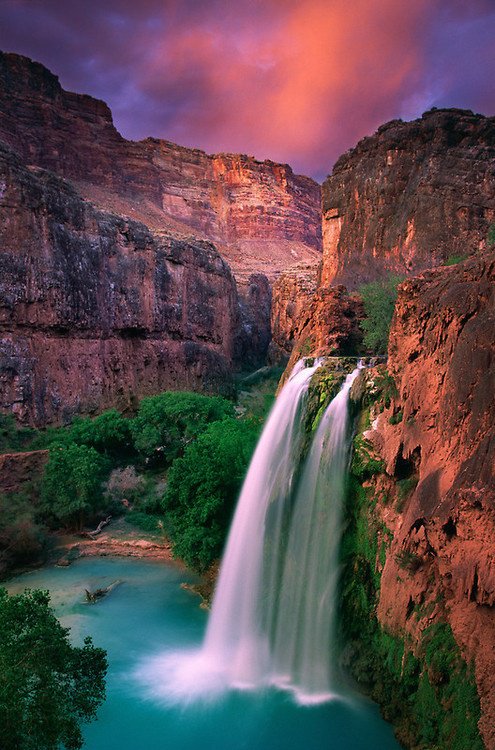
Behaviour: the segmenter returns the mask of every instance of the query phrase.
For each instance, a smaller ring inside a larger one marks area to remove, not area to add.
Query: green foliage
[[[38,557],[43,549],[45,541],[45,535],[42,528],[37,522],[35,516],[35,511],[30,490],[26,487],[22,492],[1,494],[0,499],[0,558],[10,564],[20,564],[28,562]]]
[[[163,531],[163,520],[161,516],[156,514],[138,510],[132,510],[127,513],[125,517],[126,522],[147,532],[158,533]]]
[[[362,285],[358,290],[362,298],[366,317],[361,324],[364,335],[363,342],[365,347],[373,354],[384,354],[387,350],[390,326],[397,297],[397,287],[402,279],[396,276],[392,276],[388,278]]]
[[[404,505],[415,489],[418,483],[418,476],[414,474],[413,475],[405,479],[397,481],[397,488],[398,500],[396,505],[396,509],[398,512],[402,512]]]
[[[221,397],[211,397],[189,392],[167,392],[160,395],[146,398],[141,401],[137,415],[131,422],[131,431],[135,447],[144,458],[168,464],[182,453],[186,445],[206,429],[209,424],[235,414],[233,403]]]
[[[419,643],[413,643],[384,631],[376,616],[385,546],[389,544],[391,534],[376,521],[375,506],[378,498],[374,496],[372,487],[364,487],[362,483],[370,478],[361,457],[356,460],[356,454],[362,450],[359,435],[355,440],[357,449],[352,463],[345,508],[345,527],[341,547],[342,576],[341,581],[341,635],[343,643],[351,645],[351,671],[356,680],[371,693],[372,697],[381,705],[385,718],[394,723],[401,743],[419,750],[483,750],[477,726],[480,714],[480,706],[472,668],[465,663],[449,626],[439,621],[425,630]],[[397,556],[399,565],[413,572],[422,561],[417,555],[406,550]],[[417,478],[407,478],[409,492]]]
[[[487,235],[487,242],[490,247],[494,245],[495,245],[495,224],[492,224],[489,229]]]
[[[463,261],[468,257],[464,255],[450,255],[445,262],[446,267],[447,266],[451,266],[456,265]]]
[[[10,597],[4,588],[0,590],[0,706],[1,745],[3,750],[57,750],[62,743],[67,750],[76,750],[84,745],[79,723],[93,720],[99,707],[105,698],[105,678],[107,662],[104,650],[94,647],[90,638],[86,638],[82,647],[70,646],[67,629],[61,626],[49,606],[49,592],[35,590]]]
[[[395,557],[397,563],[402,569],[411,571],[412,572],[416,571],[421,566],[422,562],[420,556],[415,553],[411,551],[406,549],[402,549]]]
[[[89,446],[100,452],[110,456],[120,455],[129,451],[132,446],[132,440],[130,428],[131,420],[124,417],[115,409],[106,411],[94,418],[76,416],[69,426],[51,428],[39,433],[32,447],[45,448],[55,444],[68,444],[72,443]]]
[[[0,453],[21,451],[26,449],[36,432],[29,428],[18,427],[13,414],[0,414]]]
[[[389,418],[389,422],[391,425],[395,425],[400,423],[403,419],[403,411],[399,410]]]
[[[372,445],[366,440],[362,434],[358,434],[354,440],[354,446],[351,470],[354,477],[359,481],[363,481],[370,478],[374,475],[379,473],[383,473],[384,469],[384,462],[372,456]]]
[[[174,554],[196,569],[205,570],[221,553],[237,497],[258,437],[259,424],[252,421],[228,418],[212,424],[193,442],[187,446],[183,456],[176,459],[169,472],[167,489],[163,499],[166,527],[173,543]]]
[[[102,483],[109,468],[107,460],[92,447],[71,443],[67,445],[60,444],[52,446],[42,483],[41,498],[41,507],[45,516],[52,517],[67,527],[81,529],[86,519],[97,510],[102,501]]]
[[[84,445],[92,447],[97,451],[109,454],[114,454],[128,450],[131,444],[130,420],[123,417],[116,409],[111,409],[92,419],[88,418],[76,417],[69,430],[69,439],[79,445]]]

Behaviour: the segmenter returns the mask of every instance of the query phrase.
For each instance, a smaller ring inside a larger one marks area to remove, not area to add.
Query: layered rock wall
[[[136,398],[170,388],[228,391],[242,325],[236,285],[229,268],[212,244],[201,240],[180,240],[165,232],[153,232],[140,223],[96,210],[67,183],[44,170],[26,169],[9,149],[0,147],[0,408],[15,413],[21,422],[37,425],[69,419],[74,412],[92,412],[115,404],[121,408],[131,407]]]
[[[466,661],[473,664],[481,705],[480,730],[487,749],[495,749],[495,429],[495,344],[495,251],[453,267],[428,272],[401,285],[392,328],[388,368],[390,381],[387,398],[382,397],[372,411],[373,427],[363,432],[383,466],[365,483],[371,498],[369,517],[382,548],[374,561],[375,573],[380,576],[377,617],[386,632],[405,639],[409,649],[416,649],[423,631],[434,623],[448,622]],[[380,377],[370,372],[368,378],[371,394]],[[439,677],[430,674],[430,682]]]
[[[431,110],[413,122],[392,121],[379,128],[376,134],[365,138],[339,159],[323,185],[323,259],[322,284],[344,284],[353,290],[363,283],[391,274],[403,277],[443,264],[451,257],[472,255],[485,248],[488,227],[495,219],[495,118],[476,115],[467,110]]]
[[[42,167],[76,183],[80,193],[100,208],[141,221],[153,229],[166,229],[182,236],[192,235],[215,242],[241,282],[247,282],[251,273],[264,273],[271,279],[296,262],[318,262],[321,257],[321,225],[320,186],[309,178],[294,174],[289,166],[267,161],[262,162],[245,155],[221,154],[210,156],[200,150],[185,148],[167,141],[149,138],[139,142],[126,141],[115,129],[110,110],[104,102],[62,90],[56,76],[39,64],[17,55],[0,53],[0,138],[18,153],[28,164]]]

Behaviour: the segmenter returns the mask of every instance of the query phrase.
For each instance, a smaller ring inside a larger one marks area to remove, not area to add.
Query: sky
[[[0,49],[26,55],[50,67],[66,89],[99,97],[110,105],[117,129],[127,138],[159,137],[212,153],[221,151],[238,152],[291,164],[295,171],[321,179],[330,172],[337,157],[391,118],[413,119],[432,107],[460,107],[495,116],[495,0],[201,0],[0,0]]]

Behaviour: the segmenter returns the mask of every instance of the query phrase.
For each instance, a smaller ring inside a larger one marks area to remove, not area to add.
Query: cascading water
[[[275,608],[277,574],[283,562],[281,539],[286,524],[287,500],[292,496],[294,477],[297,466],[301,440],[301,413],[308,386],[316,367],[304,368],[303,363],[298,363],[288,382],[280,393],[257,446],[242,489],[223,558],[204,644],[204,651],[223,673],[230,684],[241,686],[254,686],[264,680],[269,669],[270,647],[268,635],[263,628],[265,610]]]
[[[332,631],[334,625],[341,509],[349,450],[348,427],[348,393],[359,369],[348,375],[342,388],[324,413],[303,467],[299,466],[303,435],[301,427],[305,398],[311,378],[318,366],[306,367],[299,362],[279,395],[259,441],[241,492],[223,559],[203,647],[199,652],[167,655],[159,661],[154,672],[167,673],[166,683],[159,691],[164,697],[180,700],[212,695],[229,687],[252,688],[273,684],[293,691],[301,703],[317,703],[327,700],[337,693],[332,671]]]
[[[331,648],[336,592],[341,509],[349,450],[348,435],[348,393],[359,369],[348,375],[342,388],[323,415],[298,482],[294,482],[300,441],[299,424],[302,401],[314,369],[297,369],[281,393],[258,446],[243,487],[226,549],[204,644],[204,651],[223,673],[228,684],[235,686],[254,686],[265,683],[274,683],[294,690],[301,702],[319,702],[332,697]]]

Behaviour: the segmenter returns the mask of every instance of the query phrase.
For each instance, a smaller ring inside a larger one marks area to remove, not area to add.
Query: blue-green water
[[[87,635],[92,635],[95,644],[107,650],[110,664],[107,683],[107,701],[100,710],[97,721],[86,726],[86,750],[246,750],[400,750],[390,726],[382,720],[375,705],[358,696],[317,706],[297,706],[289,694],[271,689],[255,692],[230,692],[209,703],[194,702],[187,705],[174,705],[166,701],[167,676],[156,670],[150,677],[157,685],[158,698],[149,698],[149,692],[135,676],[136,670],[154,656],[167,652],[193,649],[201,644],[208,614],[198,607],[198,599],[179,586],[188,576],[175,567],[138,560],[97,558],[80,560],[68,568],[47,568],[20,576],[8,583],[8,589],[15,593],[27,587],[49,589],[54,607],[63,624],[70,627],[74,642],[79,642]],[[95,606],[84,603],[84,588],[93,589],[105,586],[117,579],[123,582]]]

